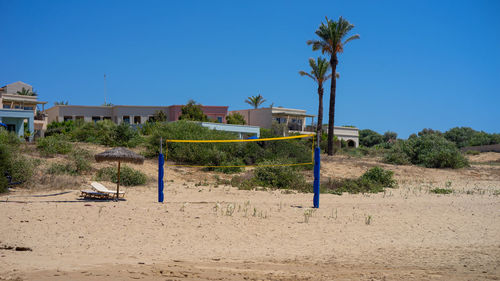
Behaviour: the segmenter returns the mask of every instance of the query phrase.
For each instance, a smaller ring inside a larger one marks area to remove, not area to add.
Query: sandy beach
[[[469,168],[457,170],[440,170],[409,166],[397,166],[381,164],[375,160],[337,156],[323,159],[322,177],[356,177],[375,164],[394,171],[399,187],[377,194],[339,195],[321,194],[320,209],[312,209],[312,194],[278,191],[242,191],[230,186],[216,183],[216,176],[223,179],[231,176],[184,168],[167,168],[166,175],[165,204],[157,203],[155,160],[149,160],[142,166],[133,166],[145,172],[151,179],[146,186],[126,188],[126,202],[79,200],[79,190],[88,187],[90,176],[73,188],[30,190],[19,189],[0,197],[0,247],[0,280],[323,280],[500,280],[500,165],[473,165]],[[453,194],[441,195],[430,193],[429,189],[446,186],[454,190]],[[500,158],[497,153],[484,153],[476,157],[493,161]],[[29,247],[32,251],[16,251],[8,247]]]

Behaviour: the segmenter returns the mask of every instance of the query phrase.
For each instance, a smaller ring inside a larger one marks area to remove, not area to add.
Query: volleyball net
[[[198,140],[169,139],[165,140],[165,166],[217,168],[233,168],[277,166],[301,166],[314,164],[314,134],[283,137],[251,139],[232,139]]]
[[[158,174],[158,202],[164,202],[164,196],[163,192],[164,186],[163,178],[164,174],[164,166],[177,167],[195,167],[204,168],[237,169],[248,167],[305,166],[310,165],[314,165],[314,180],[313,187],[314,191],[313,204],[315,208],[319,208],[319,194],[320,190],[319,186],[320,172],[320,148],[314,146],[314,138],[315,134],[309,134],[305,135],[298,135],[285,137],[250,139],[224,139],[202,140],[166,139],[164,154],[160,153],[158,161],[159,165]],[[172,161],[167,162],[168,158]]]

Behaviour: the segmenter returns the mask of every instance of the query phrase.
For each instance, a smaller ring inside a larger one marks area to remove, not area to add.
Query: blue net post
[[[158,202],[163,202],[164,200],[164,196],[163,191],[164,187],[164,183],[163,179],[164,175],[164,158],[163,154],[160,153],[159,155],[158,162]]]
[[[316,147],[314,151],[314,173],[313,192],[314,190],[313,204],[314,208],[319,208],[320,185],[320,148]]]

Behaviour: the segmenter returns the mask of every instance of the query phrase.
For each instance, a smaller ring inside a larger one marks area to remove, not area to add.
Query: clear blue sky
[[[160,105],[183,104],[192,99],[206,105],[229,105],[231,110],[248,108],[245,98],[259,93],[276,106],[305,109],[312,114],[317,114],[317,96],[315,83],[297,74],[298,70],[308,70],[307,58],[320,56],[304,43],[315,38],[314,32],[326,16],[336,19],[341,15],[355,25],[354,33],[361,34],[361,39],[350,43],[341,55],[338,70],[341,74],[337,90],[336,125],[355,125],[360,128],[369,128],[382,133],[388,130],[396,131],[403,138],[426,127],[442,130],[457,126],[468,126],[489,132],[500,132],[500,1],[190,1],[18,1],[0,0],[1,21],[0,26],[0,85],[21,81],[34,85],[42,100],[52,103],[64,99],[75,105],[98,105],[103,103],[103,73],[107,75],[108,100],[115,104],[138,105]],[[325,94],[325,118],[327,118],[329,89],[329,82]]]

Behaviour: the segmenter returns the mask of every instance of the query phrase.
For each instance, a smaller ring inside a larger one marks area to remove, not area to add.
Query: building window
[[[73,117],[71,116],[64,116],[64,121],[74,120],[73,119]]]
[[[134,124],[140,124],[141,122],[141,117],[139,116],[134,116]]]
[[[217,121],[218,123],[222,123],[223,122],[223,118],[219,116],[218,118],[217,116]]]
[[[130,124],[130,116],[123,116],[123,122],[129,124]]]
[[[14,109],[15,108],[16,109],[20,109],[20,106],[19,105],[15,105]]]
[[[24,110],[33,110],[33,107],[30,107],[26,106],[25,105]]]
[[[101,120],[101,117],[99,116],[93,116],[92,119],[92,121],[96,123],[96,122]]]
[[[148,122],[154,122],[155,120],[154,121],[154,116],[148,116]]]
[[[103,116],[103,120],[111,120],[113,119],[109,116],[105,116],[104,118]]]
[[[11,108],[10,105],[6,104],[3,104],[3,108],[6,109],[10,109]]]
[[[76,115],[75,120],[84,120],[84,116],[77,116]]]

